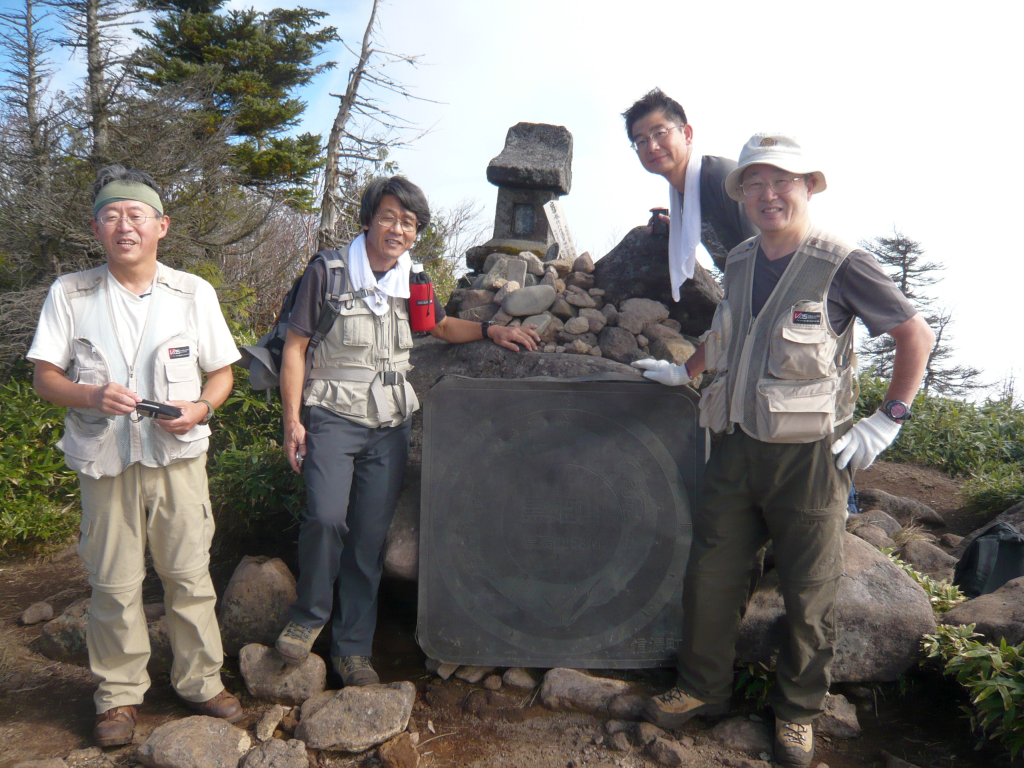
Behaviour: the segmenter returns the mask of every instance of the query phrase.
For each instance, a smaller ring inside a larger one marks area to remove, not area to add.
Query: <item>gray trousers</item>
[[[307,418],[306,453],[303,471],[307,495],[307,508],[301,522],[298,544],[299,575],[296,601],[291,608],[291,621],[310,628],[322,627],[330,620],[336,590],[337,610],[332,626],[332,656],[371,655],[377,612],[377,594],[383,566],[383,544],[394,512],[407,461],[411,420],[397,427],[366,428],[320,407],[311,407]]]
[[[824,710],[836,640],[835,599],[842,571],[846,505],[851,483],[850,471],[836,469],[830,447],[851,425],[848,421],[831,436],[810,444],[771,444],[758,441],[738,429],[715,445],[706,467],[702,497],[694,518],[694,535],[684,588],[684,624],[679,656],[679,688],[706,703],[728,702],[732,691],[733,668],[742,612],[749,594],[751,564],[758,550],[771,538],[786,611],[789,642],[779,650],[775,685],[768,697],[776,715],[793,722],[809,723]]]

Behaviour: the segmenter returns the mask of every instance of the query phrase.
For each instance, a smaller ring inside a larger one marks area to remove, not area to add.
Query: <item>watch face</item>
[[[901,419],[905,418],[909,410],[906,405],[901,402],[890,402],[887,409],[891,418],[896,419]]]

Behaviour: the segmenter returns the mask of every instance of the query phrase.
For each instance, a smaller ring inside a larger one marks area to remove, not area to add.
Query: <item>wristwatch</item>
[[[200,399],[193,402],[205,404],[208,409],[208,412],[205,417],[201,419],[199,423],[203,425],[207,424],[211,421],[214,416],[214,408],[210,402],[204,399]]]
[[[490,326],[494,324],[490,321],[482,321],[481,324],[482,339],[489,339],[488,331]]]
[[[892,420],[899,424],[912,418],[911,407],[903,401],[899,400],[889,400],[884,402],[880,410]]]

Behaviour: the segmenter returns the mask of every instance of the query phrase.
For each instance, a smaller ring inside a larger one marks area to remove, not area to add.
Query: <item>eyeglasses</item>
[[[681,128],[681,126],[673,124],[673,125],[660,127],[648,135],[634,138],[630,145],[635,151],[639,152],[645,149],[649,146],[650,141],[657,142],[660,146],[671,131],[675,128]]]
[[[757,198],[764,192],[767,186],[778,195],[785,194],[791,191],[794,183],[803,180],[803,177],[793,177],[773,180],[769,182],[759,181],[746,182],[740,185],[744,195],[750,198]]]
[[[393,228],[396,223],[399,223],[404,233],[415,233],[418,221],[414,218],[410,219],[400,219],[392,214],[378,214],[374,216],[380,224],[387,229]]]
[[[112,228],[118,226],[122,220],[126,220],[133,226],[137,227],[142,225],[149,219],[155,219],[159,216],[150,216],[139,214],[130,214],[123,216],[116,214],[108,214],[98,219],[99,223],[105,227]]]

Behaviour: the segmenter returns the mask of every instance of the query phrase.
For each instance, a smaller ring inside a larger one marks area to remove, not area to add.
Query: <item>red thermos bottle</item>
[[[431,279],[420,264],[413,264],[410,276],[410,290],[409,309],[411,329],[416,332],[428,332],[435,327],[436,321],[434,291]]]

